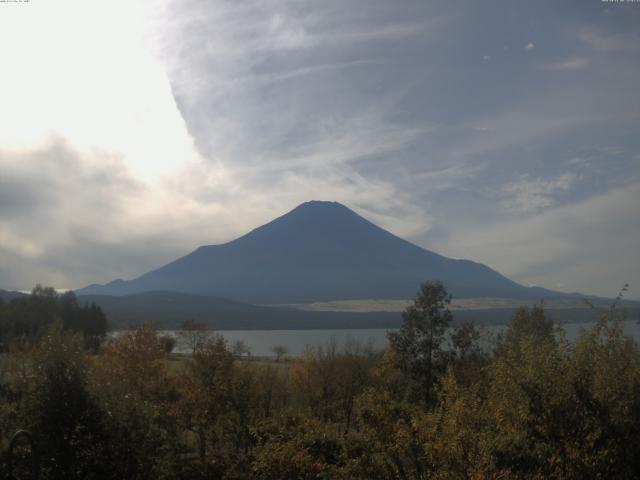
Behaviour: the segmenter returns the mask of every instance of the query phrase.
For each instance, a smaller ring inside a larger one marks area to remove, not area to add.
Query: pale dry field
[[[353,300],[342,300],[323,302],[292,304],[280,304],[276,306],[294,308],[306,311],[353,312],[401,312],[412,303],[412,300],[376,299],[355,299]],[[465,298],[461,299],[453,299],[450,306],[450,310],[477,310],[507,308],[516,308],[523,305],[530,306],[532,302],[530,301],[501,298]],[[589,308],[581,301],[570,300],[566,301],[544,302],[545,308]]]

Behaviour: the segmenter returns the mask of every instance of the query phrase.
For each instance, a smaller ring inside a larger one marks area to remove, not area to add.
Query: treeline
[[[403,328],[391,337],[388,348],[379,354],[357,343],[313,349],[300,357],[269,362],[247,361],[234,357],[222,337],[197,345],[194,354],[182,363],[168,361],[157,333],[148,324],[121,336],[94,355],[87,353],[81,335],[68,332],[57,321],[37,344],[5,355],[0,364],[0,445],[5,452],[9,433],[25,427],[35,434],[44,479],[269,479],[584,478],[638,478],[640,465],[640,351],[636,342],[623,333],[622,317],[614,307],[603,314],[595,326],[570,344],[540,306],[519,309],[504,334],[481,347],[482,334],[471,322],[460,325],[449,334],[449,298],[441,283],[424,284],[413,306],[405,310]]]
[[[100,307],[93,304],[81,306],[72,290],[59,295],[52,287],[44,287],[38,284],[30,294],[12,299],[7,303],[0,298],[0,351],[8,349],[11,343],[22,342],[38,342],[41,337],[48,332],[54,322],[59,319],[64,330],[81,333],[84,337],[86,346],[97,350],[107,331],[107,319]]]

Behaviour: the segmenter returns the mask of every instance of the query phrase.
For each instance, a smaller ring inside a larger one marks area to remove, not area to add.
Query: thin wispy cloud
[[[637,31],[609,31],[597,26],[590,25],[579,28],[576,34],[577,38],[586,44],[594,51],[608,53],[631,51],[636,51],[640,50],[639,42],[640,36]]]
[[[548,64],[546,67],[551,70],[575,70],[582,69],[588,66],[589,62],[586,57],[574,57],[565,60]]]
[[[556,204],[557,200],[555,194],[569,189],[579,176],[572,172],[566,172],[555,178],[548,179],[540,178],[530,178],[527,174],[515,181],[507,184],[502,189],[502,193],[508,197],[501,201],[501,205],[509,211],[524,213],[540,211]]]
[[[640,193],[640,183],[626,187],[613,189],[604,194],[595,196],[580,202],[546,209],[538,214],[494,225],[459,229],[439,247],[452,256],[461,251],[468,252],[472,257],[491,265],[502,265],[502,270],[509,272],[524,284],[545,286],[583,292],[589,290],[595,278],[601,279],[601,295],[613,296],[627,282],[636,276],[635,257],[630,253],[640,240],[640,224],[637,214],[630,205],[636,202]]]

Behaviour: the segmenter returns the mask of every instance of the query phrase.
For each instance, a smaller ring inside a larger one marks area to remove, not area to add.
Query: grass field
[[[260,366],[271,366],[281,368],[287,368],[291,363],[294,357],[289,357],[278,360],[272,357],[253,356],[249,357],[244,356],[235,360],[238,364],[248,364]],[[179,375],[185,372],[188,367],[188,362],[191,357],[191,354],[179,353],[171,353],[166,356],[165,364],[170,374],[175,375]]]
[[[322,302],[271,305],[271,306],[288,307],[306,311],[347,312],[356,313],[379,312],[401,312],[412,303],[412,300],[376,299],[356,299],[352,300],[341,300]],[[464,298],[458,299],[454,298],[449,306],[450,310],[478,310],[516,308],[523,305],[530,305],[531,301],[502,298]],[[586,304],[580,300],[567,300],[565,301],[553,301],[545,302],[545,307],[557,309],[583,309],[588,308]]]

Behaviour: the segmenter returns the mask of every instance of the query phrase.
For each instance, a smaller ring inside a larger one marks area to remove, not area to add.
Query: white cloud
[[[609,31],[590,25],[586,25],[575,31],[575,36],[590,47],[594,51],[607,53],[616,52],[632,51],[640,49],[640,35],[636,32],[615,32]]]
[[[40,148],[18,154],[0,150],[6,169],[0,179],[0,285],[15,288],[29,289],[37,282],[61,286],[79,287],[94,282],[106,282],[118,277],[132,278],[187,253],[200,245],[222,243],[229,241],[311,199],[340,201],[382,226],[402,236],[408,236],[428,230],[431,219],[419,208],[413,206],[409,195],[398,191],[392,183],[367,179],[345,165],[310,167],[297,172],[285,171],[270,185],[265,185],[262,176],[252,177],[204,162],[188,164],[174,176],[153,184],[142,182],[133,177],[122,157],[77,151],[60,139]]]
[[[41,147],[16,153],[0,149],[3,171],[0,180],[0,284],[14,288],[30,288],[37,282],[77,287],[99,280],[105,281],[122,276],[135,276],[188,252],[198,245],[218,240],[227,240],[229,235],[252,224],[256,218],[231,216],[215,202],[201,202],[177,188],[167,180],[147,184],[133,176],[123,157],[97,152],[89,153],[75,149],[63,140],[54,140]],[[222,196],[229,190],[227,173],[208,166],[208,187],[216,188]]]
[[[120,156],[137,177],[150,182],[172,172],[183,162],[197,159],[192,140],[172,95],[171,86],[162,66],[151,53],[145,33],[151,27],[140,3],[123,1],[105,2],[62,0],[55,2],[36,2],[22,9],[6,9],[0,17],[0,56],[3,60],[2,87],[0,91],[0,146],[17,151],[45,145],[54,137],[64,139],[89,155],[96,150]]]
[[[547,64],[546,68],[550,70],[578,70],[586,67],[590,63],[586,57],[573,57],[568,59],[558,62]]]
[[[524,48],[527,51],[531,51],[535,48],[535,44],[531,42],[530,42],[526,44]]]
[[[554,197],[555,192],[569,189],[578,177],[576,173],[566,172],[553,179],[533,178],[527,175],[523,175],[517,180],[503,186],[502,191],[508,197],[501,201],[501,205],[508,211],[523,213],[536,212],[552,206],[556,203]]]
[[[486,226],[462,227],[455,231],[451,237],[436,247],[442,253],[460,258],[471,258],[489,265],[511,278],[524,284],[536,284],[551,288],[558,284],[569,285],[570,290],[612,297],[626,281],[631,285],[630,298],[640,298],[640,257],[635,253],[640,242],[640,218],[637,207],[640,197],[640,184],[636,183],[577,203],[548,209],[535,216],[490,224]]]

